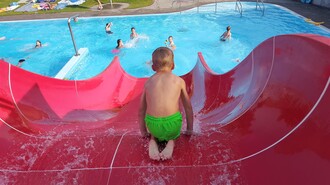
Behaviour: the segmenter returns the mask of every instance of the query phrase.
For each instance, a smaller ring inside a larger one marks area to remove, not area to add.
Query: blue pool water
[[[259,44],[271,36],[295,33],[312,33],[330,37],[329,30],[305,22],[304,18],[277,6],[270,4],[265,4],[265,15],[255,9],[255,3],[243,3],[243,17],[235,9],[235,2],[217,3],[217,12],[215,13],[215,4],[206,5],[199,8],[199,14],[196,8],[180,13],[153,15],[102,17],[80,18],[78,22],[71,22],[72,28],[78,48],[89,48],[89,54],[81,63],[71,79],[84,79],[92,77],[103,71],[109,64],[115,55],[111,51],[116,45],[117,39],[122,39],[127,46],[118,54],[122,65],[127,72],[133,76],[142,77],[150,76],[154,73],[146,63],[151,59],[151,54],[156,47],[163,46],[168,36],[173,35],[177,48],[174,52],[176,66],[174,73],[178,75],[182,75],[190,71],[196,63],[197,52],[202,52],[206,61],[215,72],[220,73],[227,72],[238,64],[237,59],[242,60]],[[57,73],[74,54],[73,46],[67,24],[67,19],[59,19],[55,20],[0,22],[0,37],[5,36],[5,40],[0,40],[0,57],[12,64],[16,65],[19,59],[25,58],[22,68],[39,74],[54,77]],[[219,37],[229,24],[232,29],[232,39],[227,42],[220,42]],[[131,26],[134,26],[140,37],[136,43],[129,40]],[[113,22],[112,30],[114,34],[110,35],[106,34],[104,28],[107,22]],[[42,41],[44,47],[37,49],[33,48],[37,39]]]

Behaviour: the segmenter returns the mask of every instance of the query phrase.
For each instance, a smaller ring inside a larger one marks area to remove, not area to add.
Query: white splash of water
[[[85,146],[84,144],[85,149],[89,149],[90,148],[95,150],[94,144],[94,140],[91,138],[87,138],[89,139],[85,142]]]
[[[135,47],[136,43],[138,42],[138,38],[133,38],[135,39],[132,39],[128,41],[124,44],[125,48],[131,48]]]
[[[10,175],[7,173],[2,173],[4,174],[0,174],[0,185],[15,184],[17,183],[14,181],[13,180],[17,179],[14,177],[8,177],[13,175],[13,173],[10,173]]]
[[[106,130],[105,129],[105,134],[108,135],[114,135],[116,133],[115,129],[111,128],[110,128]]]
[[[218,173],[215,173],[210,176],[210,184],[213,185],[223,184],[224,185],[240,184],[242,184],[237,182],[239,176],[237,171],[239,171],[239,168],[231,166],[232,167],[229,167],[226,165],[225,165],[221,167],[222,168],[217,170]],[[230,172],[231,171],[229,170],[233,168],[236,168],[236,172],[234,174]],[[229,169],[227,168],[231,168]]]
[[[70,173],[67,173],[70,171],[62,171],[58,173],[57,174],[57,175],[53,177],[51,182],[49,183],[52,185],[64,185],[68,184],[77,185],[79,184],[78,180],[82,177],[80,177],[80,172],[75,173],[75,177],[69,176]]]

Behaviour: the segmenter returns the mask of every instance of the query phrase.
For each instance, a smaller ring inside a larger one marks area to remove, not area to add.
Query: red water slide
[[[121,68],[118,57],[114,59],[110,66],[98,76],[87,80],[75,81],[60,80],[42,76],[21,69],[0,60],[0,184],[127,184],[249,184],[254,185],[275,184],[330,184],[330,87],[330,38],[314,35],[283,35],[270,38],[258,46],[234,69],[222,75],[216,74],[210,70],[200,52],[196,64],[193,70],[184,76],[193,106],[195,118],[194,126],[197,133],[192,136],[182,135],[177,141],[172,160],[160,162],[150,160],[147,153],[148,140],[141,138],[138,131],[137,114],[141,92],[146,79],[132,77]]]

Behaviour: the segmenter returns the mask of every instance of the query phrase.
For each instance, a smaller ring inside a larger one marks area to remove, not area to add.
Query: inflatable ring
[[[117,54],[121,51],[118,49],[113,49],[111,52],[111,53],[116,54]]]

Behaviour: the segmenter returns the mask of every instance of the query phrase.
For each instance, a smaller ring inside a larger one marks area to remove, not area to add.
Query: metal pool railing
[[[75,52],[75,56],[79,56],[79,55],[76,45],[73,33],[71,27],[71,23],[70,25],[71,19],[72,19],[76,20],[79,16],[80,15],[75,15],[68,18],[68,25],[72,40],[74,47]]]
[[[237,10],[240,14],[242,18],[242,13],[243,9],[242,11],[242,5],[240,0],[236,0],[235,10]]]
[[[259,7],[259,11],[260,9],[262,11],[262,15],[264,15],[265,8],[264,4],[264,0],[256,0],[256,7],[257,11]]]

